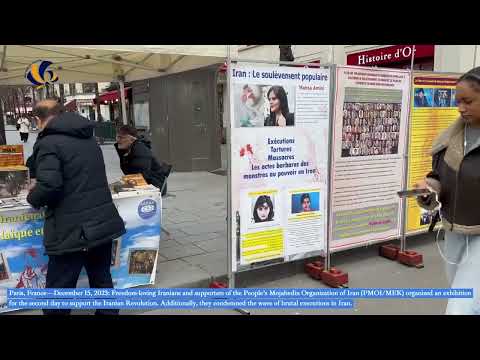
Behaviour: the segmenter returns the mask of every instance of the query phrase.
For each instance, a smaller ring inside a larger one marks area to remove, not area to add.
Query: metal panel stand
[[[335,139],[333,139],[335,120],[333,117],[334,111],[336,104],[333,100],[336,87],[336,74],[337,68],[335,64],[331,64],[330,81],[330,120],[328,151],[328,182],[327,187],[328,191],[327,210],[327,220],[326,224],[327,228],[326,249],[325,264],[325,268],[321,276],[322,282],[331,287],[340,288],[348,288],[348,274],[340,270],[331,267],[331,256],[330,241],[333,237],[333,226],[331,232],[332,210],[332,175],[334,172],[333,166],[334,146]],[[332,62],[334,59],[334,47],[331,48]]]
[[[226,103],[228,107],[226,113],[228,114],[227,139],[227,276],[228,288],[235,288],[235,274],[232,268],[233,255],[232,232],[232,219],[231,212],[232,214],[231,193],[231,127],[232,121],[230,101],[231,89],[231,82],[229,74],[231,70],[231,50],[230,45],[227,45],[227,97],[228,101]],[[251,315],[248,311],[239,308],[233,310],[243,315]]]
[[[231,84],[230,74],[227,75],[227,84],[228,112],[227,141],[227,165],[228,169],[227,196],[227,235],[228,241],[227,245],[228,259],[228,288],[235,288],[235,273],[233,270],[234,261],[238,261],[233,257],[232,220],[232,206],[231,202],[232,182],[231,156],[232,150],[232,123],[233,119],[231,101]],[[277,61],[267,61],[251,59],[233,59],[234,63],[239,62],[245,63],[264,64],[282,65],[291,66],[299,66],[324,68],[326,65],[304,63]],[[332,79],[330,79],[330,110],[334,103],[331,99],[334,86]],[[228,50],[227,67],[227,71],[230,72],[231,68],[232,60],[230,56],[230,50]],[[243,309],[235,309],[233,310],[244,315],[250,315],[250,312]],[[326,256],[329,262],[329,252],[326,248]],[[330,125],[330,129],[329,140],[331,137],[332,129]],[[327,230],[328,232],[328,219],[326,225]],[[331,109],[329,121],[331,122]],[[325,239],[327,245],[329,239]],[[326,211],[328,214],[328,205]],[[330,74],[334,74],[332,70]]]
[[[171,238],[171,233],[162,226],[164,225],[161,225],[161,232],[165,233],[166,234],[168,238],[167,240],[170,240]],[[161,193],[162,194],[167,184],[167,180],[165,180],[163,184],[161,189],[160,190],[160,197],[162,197]]]
[[[422,255],[414,251],[406,251],[406,230],[408,214],[408,207],[407,198],[403,197],[401,202],[402,206],[402,213],[400,231],[400,249],[397,256],[397,261],[408,266],[414,266],[417,268],[424,268]],[[412,102],[411,96],[413,89],[413,78],[414,76],[413,69],[415,54],[415,45],[413,45],[413,49],[412,56],[410,74],[410,87],[409,110],[407,128],[406,141],[404,153],[404,190],[408,190],[409,149],[410,143],[411,112]]]

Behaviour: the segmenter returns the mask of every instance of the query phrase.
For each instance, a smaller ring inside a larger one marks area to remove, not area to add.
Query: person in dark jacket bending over
[[[478,208],[480,200],[480,67],[476,67],[465,74],[458,79],[455,96],[458,106],[460,117],[434,141],[432,149],[432,171],[416,187],[421,189],[428,188],[432,189],[439,194],[440,209],[445,237],[444,249],[442,255],[445,261],[447,277],[452,288],[473,288],[473,298],[451,298],[448,302],[446,314],[472,315],[480,313],[480,212]],[[437,208],[439,204],[434,194],[418,197],[419,204],[427,210]]]
[[[63,105],[54,100],[42,100],[35,106],[33,113],[41,130],[35,143],[32,157],[26,162],[33,171],[36,181],[28,194],[27,201],[35,208],[45,208],[44,239],[45,250],[49,258],[46,284],[46,288],[75,288],[81,270],[85,266],[91,288],[113,288],[110,269],[112,246],[112,240],[121,236],[126,232],[124,223],[115,206],[109,189],[102,152],[93,135],[94,124],[78,114],[65,112]],[[44,314],[69,314],[71,310],[44,310]],[[118,314],[118,310],[97,310],[95,314]]]
[[[164,163],[160,164],[152,154],[150,142],[142,137],[138,136],[137,131],[133,126],[125,125],[119,128],[117,135],[117,143],[114,144],[120,159],[120,166],[124,175],[138,174],[142,174],[147,183],[161,189],[170,173],[172,167]]]

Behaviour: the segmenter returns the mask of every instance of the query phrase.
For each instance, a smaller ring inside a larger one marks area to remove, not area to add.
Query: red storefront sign
[[[413,45],[397,45],[388,47],[360,52],[347,55],[347,65],[366,66],[378,66],[407,61],[411,59],[413,51]],[[435,45],[415,45],[415,59],[434,58],[434,53]]]

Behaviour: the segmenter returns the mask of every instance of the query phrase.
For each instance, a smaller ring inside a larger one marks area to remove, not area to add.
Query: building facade
[[[95,95],[95,83],[74,83],[72,84],[55,84],[55,95],[59,97],[61,85],[63,87],[65,102],[66,105],[76,109],[81,115],[93,121],[97,121],[99,117],[94,103]],[[100,108],[100,112],[104,121],[111,121],[111,112],[109,106],[101,103]],[[111,84],[109,82],[103,82],[98,84],[100,94]]]
[[[410,67],[411,55],[413,51],[413,45],[290,45],[296,62],[309,62],[318,61],[322,64],[334,63],[341,65],[379,66],[386,67]],[[415,45],[416,53],[414,60],[414,68],[424,70],[432,70],[440,72],[465,72],[474,67],[480,65],[480,52],[477,45]],[[240,45],[238,49],[239,59],[247,61],[251,60],[278,61],[280,53],[278,45]],[[398,57],[394,57],[398,52]]]

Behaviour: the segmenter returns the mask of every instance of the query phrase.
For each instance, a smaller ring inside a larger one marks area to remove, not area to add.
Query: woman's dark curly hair
[[[256,223],[264,221],[270,221],[273,219],[274,215],[273,203],[270,197],[266,195],[263,195],[258,197],[254,207],[253,214],[254,219]],[[257,209],[265,204],[266,203],[270,209],[270,211],[267,219],[265,220],[261,220],[258,215],[257,213]]]

